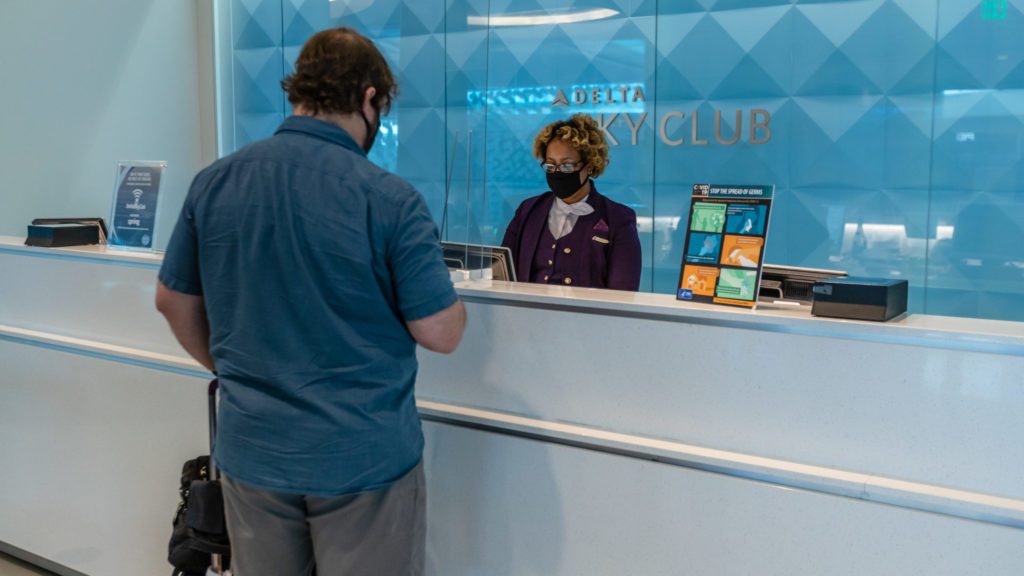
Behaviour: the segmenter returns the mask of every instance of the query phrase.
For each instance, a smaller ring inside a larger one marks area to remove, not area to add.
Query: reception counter
[[[431,575],[680,574],[1017,574],[1024,560],[1024,354],[1024,324],[915,315],[884,324],[815,318],[788,308],[751,311],[680,303],[670,296],[472,280],[457,285],[470,313],[464,343],[451,357],[422,352],[417,394],[425,426],[429,501],[428,569]],[[181,462],[205,451],[205,383],[209,376],[182,352],[152,305],[159,255],[109,252],[101,248],[47,250],[23,247],[19,238],[0,238],[0,462],[0,548],[66,574],[160,574],[169,569],[164,558]]]

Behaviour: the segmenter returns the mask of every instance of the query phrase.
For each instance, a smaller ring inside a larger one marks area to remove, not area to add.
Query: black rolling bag
[[[185,462],[182,471],[179,490],[181,498],[173,522],[172,534],[169,542],[168,559],[174,568],[171,576],[186,576],[229,575],[230,548],[225,519],[223,497],[215,464],[210,456],[204,455]],[[212,455],[216,432],[216,398],[218,382],[215,378],[208,387],[209,441]]]

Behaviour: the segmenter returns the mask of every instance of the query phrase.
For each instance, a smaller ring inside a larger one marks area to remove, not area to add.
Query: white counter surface
[[[637,316],[684,323],[735,327],[757,330],[950,349],[957,349],[1024,356],[1024,323],[994,320],[910,314],[885,323],[816,317],[810,315],[807,307],[797,308],[779,305],[761,305],[755,310],[677,301],[673,295],[482,280],[471,280],[455,284],[459,292],[466,299],[481,301],[501,301],[512,305],[578,311],[582,313]],[[0,253],[21,253],[28,256],[86,261],[116,265],[158,268],[163,258],[162,253],[125,251],[96,246],[51,249],[24,246],[22,237],[0,236]]]
[[[24,238],[11,236],[0,236],[0,252],[18,252],[34,256],[55,258],[105,262],[113,264],[138,264],[158,268],[163,259],[163,251],[142,251],[114,249],[104,245],[96,245],[54,248],[26,246]]]
[[[884,323],[810,316],[809,307],[762,304],[755,310],[706,304],[682,302],[667,294],[640,293],[534,284],[491,281],[468,281],[457,284],[460,294],[466,298],[480,300],[498,300],[536,307],[572,308],[598,314],[643,316],[687,323],[729,326],[768,331],[946,348],[967,349],[1024,356],[1024,323],[1008,321],[909,314]]]

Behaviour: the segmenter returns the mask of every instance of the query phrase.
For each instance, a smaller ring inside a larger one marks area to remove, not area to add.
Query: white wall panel
[[[38,255],[29,255],[0,251],[0,268],[4,277],[0,282],[0,324],[70,336],[179,356],[185,355],[161,316],[155,311],[156,269],[160,260],[154,260],[147,266],[130,266],[71,260],[60,260]]]
[[[570,306],[557,310],[508,305],[498,300],[469,302],[469,322],[462,346],[451,358],[422,351],[418,391],[421,398],[517,413],[545,420],[578,423],[616,431],[787,460],[1019,498],[1024,496],[1024,444],[1017,439],[1024,437],[1024,357],[793,334],[640,318],[579,313]]]
[[[169,573],[166,547],[177,499],[178,480],[183,461],[207,452],[206,381],[0,340],[0,476],[0,541],[87,574],[101,576]]]
[[[811,575],[846,576],[885,575],[913,576],[1018,575],[1024,562],[1024,531],[839,497],[781,488],[761,483],[661,464],[439,424],[427,424],[426,468],[429,488],[428,574],[435,576],[516,576],[641,575],[778,576]]]

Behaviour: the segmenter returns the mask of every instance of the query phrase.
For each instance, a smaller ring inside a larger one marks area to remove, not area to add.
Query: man
[[[420,194],[404,181],[370,163],[365,157],[397,89],[385,59],[370,41],[349,29],[332,29],[315,34],[302,49],[294,73],[282,83],[295,110],[271,138],[253,144],[209,166],[195,178],[168,247],[157,288],[157,305],[186,351],[220,378],[221,396],[215,458],[223,474],[226,514],[233,551],[233,568],[239,576],[308,574],[315,561],[319,575],[420,575],[424,569],[425,491],[421,459],[423,439],[413,394],[416,370],[415,345],[446,354],[458,347],[466,314],[454,291],[438,243],[437,230]]]

